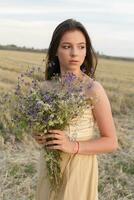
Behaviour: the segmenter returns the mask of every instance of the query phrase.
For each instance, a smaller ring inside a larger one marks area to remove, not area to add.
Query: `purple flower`
[[[94,67],[91,67],[91,74],[95,73],[94,72]]]
[[[47,94],[46,94],[43,96],[44,102],[48,102],[48,103],[52,102],[52,97]]]
[[[86,71],[86,67],[83,67],[82,72],[85,73]]]
[[[44,102],[42,101],[37,101],[35,108],[38,108],[36,109],[41,110],[43,108],[44,104]]]
[[[71,85],[76,79],[77,78],[75,74],[70,72],[67,72],[67,74],[66,72],[64,76],[63,74],[63,79],[66,85],[70,87]]]

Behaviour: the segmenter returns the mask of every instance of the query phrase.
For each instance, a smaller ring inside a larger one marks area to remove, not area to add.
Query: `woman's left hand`
[[[69,137],[66,135],[65,134],[63,131],[59,130],[49,130],[48,134],[45,135],[46,140],[49,138],[52,138],[51,141],[46,141],[45,146],[48,148],[46,149],[55,149],[60,150],[67,153],[75,153],[76,149],[75,151],[76,143],[74,142],[69,140]],[[49,146],[50,145],[52,146]]]

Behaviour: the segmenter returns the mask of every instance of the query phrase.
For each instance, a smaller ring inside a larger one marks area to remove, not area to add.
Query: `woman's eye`
[[[80,46],[80,49],[84,49],[86,47],[84,46]]]
[[[63,46],[64,49],[67,49],[71,46]]]
[[[71,48],[71,46],[67,45],[62,47],[65,49],[67,49]],[[80,46],[77,48],[83,49],[86,47],[84,46]]]

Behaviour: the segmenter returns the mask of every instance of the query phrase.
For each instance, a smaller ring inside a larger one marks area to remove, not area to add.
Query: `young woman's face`
[[[85,60],[86,52],[86,40],[84,35],[81,31],[77,30],[72,30],[74,31],[69,31],[65,32],[65,33],[62,37],[59,45],[57,51],[57,55],[59,60],[61,71],[62,72],[71,71],[69,72],[79,73],[80,71],[80,67],[84,61]]]

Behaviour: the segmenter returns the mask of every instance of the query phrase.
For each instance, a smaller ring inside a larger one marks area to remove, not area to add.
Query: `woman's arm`
[[[112,115],[111,108],[108,98],[106,94],[106,93],[101,85],[101,84],[96,81],[95,80],[93,87],[93,92],[91,93],[95,94],[99,97],[99,101],[95,104],[93,110],[93,114],[100,132],[100,138],[96,139],[85,141],[80,142],[79,149],[79,153],[82,154],[95,154],[109,152],[115,151],[118,147],[118,143],[116,133],[115,127]]]

